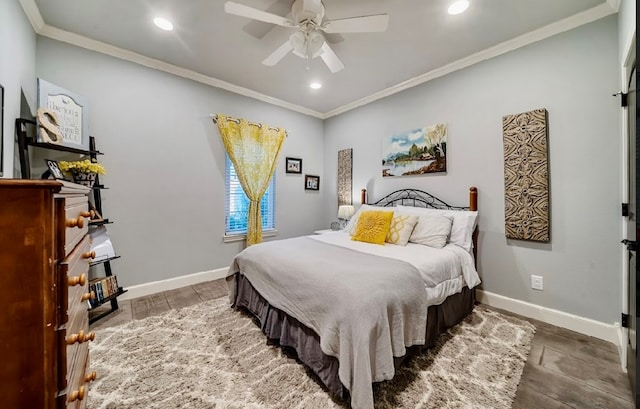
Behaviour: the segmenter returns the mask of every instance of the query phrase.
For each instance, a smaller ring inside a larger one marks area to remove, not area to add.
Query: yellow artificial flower
[[[106,170],[103,165],[97,162],[92,162],[87,159],[82,161],[77,161],[71,162],[61,161],[58,163],[61,170],[66,171],[72,172],[91,173],[95,173],[103,175],[106,174]]]

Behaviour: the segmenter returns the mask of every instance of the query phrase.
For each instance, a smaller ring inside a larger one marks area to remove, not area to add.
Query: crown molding
[[[124,49],[51,26],[44,23],[38,34],[49,38],[107,55],[171,74],[235,93],[317,118],[322,119],[322,113],[294,104],[242,87],[187,69],[152,58]]]
[[[481,51],[411,79],[405,81],[383,90],[325,113],[323,120],[346,112],[421,84],[475,64],[539,41],[580,26],[600,19],[617,12],[608,2],[619,2],[619,0],[609,0],[597,6],[543,27]]]
[[[35,2],[35,0],[19,0],[20,3],[35,32],[38,34],[45,24],[43,19]]]

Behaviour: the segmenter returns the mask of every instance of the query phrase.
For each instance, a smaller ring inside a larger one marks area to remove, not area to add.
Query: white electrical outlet
[[[542,291],[543,289],[543,276],[531,275],[531,285],[532,289],[534,289]]]

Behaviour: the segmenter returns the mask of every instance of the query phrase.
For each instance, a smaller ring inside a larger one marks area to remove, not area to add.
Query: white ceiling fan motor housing
[[[300,23],[306,20],[311,21],[319,26],[323,20],[325,12],[325,8],[321,1],[317,0],[295,0],[292,6],[292,14],[296,23]]]

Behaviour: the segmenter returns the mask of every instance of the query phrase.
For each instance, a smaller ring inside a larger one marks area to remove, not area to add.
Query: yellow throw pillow
[[[404,246],[406,246],[418,220],[418,216],[406,214],[402,214],[395,212],[391,222],[390,227],[385,240],[388,243]]]
[[[352,240],[376,244],[384,245],[385,241],[393,216],[393,211],[365,211],[360,214]]]

